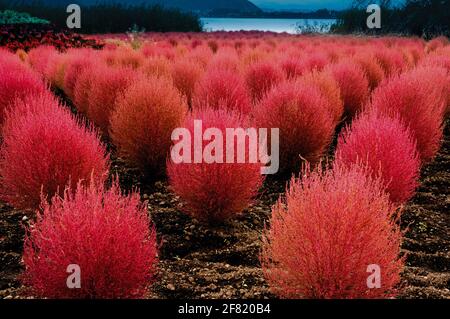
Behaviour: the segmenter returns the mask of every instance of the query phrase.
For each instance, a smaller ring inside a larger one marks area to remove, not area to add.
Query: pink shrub
[[[113,68],[104,66],[95,68],[92,74],[92,78],[89,90],[87,115],[89,119],[99,127],[104,135],[108,135],[110,124],[110,117],[113,111],[114,111],[116,99],[127,89],[129,85],[137,80],[138,76],[136,72],[128,68]]]
[[[280,58],[280,62],[279,63],[281,68],[284,72],[287,79],[294,79],[300,76],[306,71],[306,67],[299,57],[293,56],[284,56],[286,57],[281,56]]]
[[[415,139],[422,164],[427,163],[432,160],[439,149],[442,135],[443,105],[442,90],[442,84],[434,81],[432,76],[427,73],[426,69],[419,69],[401,75],[384,82],[373,92],[372,99],[371,108],[389,116],[395,116],[400,115],[401,119],[409,128]]]
[[[187,104],[178,91],[168,79],[154,78],[142,79],[134,83],[117,99],[115,110],[111,117],[111,126],[110,133],[113,143],[117,146],[119,154],[146,173],[151,173],[157,175],[163,173],[167,155],[170,150],[172,130],[180,126],[187,111]]]
[[[245,88],[245,84],[242,78],[234,72],[217,70],[218,71],[210,71],[206,72],[199,82],[195,90],[193,102],[193,109],[202,109],[206,107],[210,107],[214,109],[236,110],[245,114],[249,113],[251,109],[251,104],[250,99]]]
[[[367,79],[371,90],[375,89],[384,78],[384,71],[373,55],[369,53],[364,53],[358,55],[354,57],[355,62],[362,68]]]
[[[328,68],[339,85],[342,99],[344,103],[344,110],[349,116],[353,116],[362,109],[369,96],[369,84],[367,79],[364,74],[364,72],[361,67],[351,60],[344,60],[332,65]]]
[[[429,53],[434,51],[438,49],[439,48],[441,48],[450,44],[450,42],[448,38],[444,36],[440,36],[433,39],[428,42],[425,48],[425,52]]]
[[[402,234],[394,220],[396,213],[387,196],[382,190],[378,182],[368,178],[366,172],[357,166],[353,166],[349,170],[338,166],[331,170],[311,172],[303,171],[301,180],[292,179],[285,196],[273,207],[270,227],[263,236],[263,247],[261,259],[264,274],[274,294],[283,298],[324,298],[328,299],[343,298],[387,298],[397,295],[396,287],[400,280],[400,274],[404,261],[399,256]],[[381,289],[368,289],[368,265],[378,265],[382,271]]]
[[[157,56],[146,59],[139,70],[143,72],[145,74],[150,77],[159,77],[170,78],[171,74],[171,64],[167,58],[159,56]]]
[[[254,115],[256,120],[256,125],[261,128],[279,128],[280,132],[280,172],[288,173],[296,171],[300,166],[301,160],[304,159],[312,163],[317,163],[331,141],[334,130],[334,122],[332,117],[329,112],[327,100],[316,86],[299,82],[286,82],[274,88],[261,102],[255,109]]]
[[[58,51],[52,46],[39,46],[39,47],[32,49],[28,52],[28,61],[32,67],[36,71],[43,76],[47,69],[49,62],[54,59],[58,56]]]
[[[0,64],[0,125],[4,122],[5,112],[16,99],[24,100],[43,93],[46,89],[45,85],[41,79],[31,70],[24,66],[23,68],[19,65],[8,65]],[[20,63],[20,60],[16,60]]]
[[[167,168],[170,184],[174,191],[184,202],[183,211],[197,219],[210,222],[220,222],[238,215],[248,206],[256,195],[263,182],[260,163],[249,163],[250,155],[247,147],[245,155],[245,163],[237,163],[237,145],[234,150],[235,159],[233,163],[227,163],[225,154],[227,140],[226,133],[226,128],[247,128],[248,122],[237,113],[223,110],[218,111],[209,109],[202,112],[197,112],[188,117],[182,127],[187,129],[193,137],[194,131],[194,120],[202,120],[202,134],[209,128],[214,128],[220,130],[223,136],[222,146],[224,151],[221,157],[215,153],[213,154],[220,159],[211,163],[204,162],[196,164],[192,159],[191,163],[176,163],[168,160]],[[193,156],[199,150],[194,148],[191,140],[191,155]],[[201,150],[202,154],[207,151],[207,146],[203,144]]]
[[[10,106],[6,112],[5,116],[6,118],[1,128],[2,134],[0,135],[7,134],[10,130],[14,130],[20,124],[22,120],[28,116],[33,115],[44,115],[47,113],[51,113],[55,111],[54,108],[59,106],[58,100],[56,96],[49,90],[44,90],[43,92],[26,98],[27,99],[17,99],[12,102]]]
[[[75,192],[71,189],[66,189],[63,198],[55,195],[50,204],[44,200],[42,204],[42,212],[37,212],[37,220],[28,230],[25,240],[23,257],[25,268],[22,278],[36,296],[50,298],[143,298],[154,276],[157,255],[156,244],[156,232],[150,225],[145,203],[141,203],[137,193],[133,193],[128,196],[123,196],[117,182],[109,190],[91,185],[87,187],[79,185]],[[73,271],[68,265],[78,265],[80,272],[80,289],[69,289],[67,285],[68,271]]]
[[[47,64],[47,66],[44,72],[44,77],[49,83],[52,87],[64,90],[64,80],[66,68],[70,57],[66,54],[57,54],[59,55],[52,56],[51,60]]]
[[[73,103],[76,108],[80,113],[87,114],[89,107],[89,98],[91,90],[94,77],[97,71],[93,71],[93,70],[89,68],[84,68],[86,69],[82,69],[76,79],[73,91]],[[100,65],[95,68],[98,69],[104,68],[107,66]]]
[[[97,67],[95,64],[94,58],[85,54],[77,55],[69,60],[65,72],[63,82],[63,86],[65,94],[71,99],[74,100],[74,92],[76,84],[80,75],[84,70],[88,70],[88,72],[92,72],[92,68]]]
[[[283,80],[283,74],[280,69],[268,62],[259,62],[253,64],[249,66],[246,72],[245,77],[247,88],[254,103],[259,102],[266,94],[274,86]]]
[[[329,112],[333,119],[336,124],[340,121],[343,115],[344,111],[344,107],[343,102],[341,98],[339,85],[334,79],[331,73],[326,71],[318,72],[314,71],[306,74],[301,77],[300,80],[308,84],[316,86],[321,92],[326,99]]]
[[[230,49],[221,49],[215,54],[208,65],[208,71],[229,71],[234,73],[239,72],[240,68],[240,62],[239,58],[234,50]]]
[[[384,71],[385,77],[389,77],[397,75],[401,73],[404,69],[405,61],[401,52],[391,48],[383,48],[373,51],[376,59]]]
[[[106,154],[105,147],[100,144],[96,132],[82,126],[69,112],[64,109],[55,101],[49,106],[49,97],[41,96],[8,111],[6,119],[5,128],[3,132],[3,143],[0,155],[0,174],[2,181],[0,189],[1,199],[18,208],[37,208],[40,202],[41,192],[46,196],[52,196],[57,193],[62,194],[64,187],[70,183],[73,188],[80,180],[89,181],[92,177],[96,182],[101,183],[106,179],[109,166],[109,158]]]
[[[195,86],[199,80],[203,72],[201,68],[197,63],[186,60],[182,60],[174,63],[172,71],[172,76],[173,82],[175,86],[186,98],[190,107],[192,104],[192,99],[194,92]]]
[[[367,167],[371,177],[380,179],[392,202],[396,204],[402,204],[408,201],[413,195],[418,182],[420,167],[420,162],[412,135],[408,129],[401,123],[399,119],[387,117],[376,113],[364,113],[353,121],[351,127],[347,127],[339,137],[336,152],[336,164],[341,165],[350,166],[354,164],[360,164]]]

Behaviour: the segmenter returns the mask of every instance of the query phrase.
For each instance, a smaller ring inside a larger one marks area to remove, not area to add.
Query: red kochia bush
[[[90,87],[87,114],[88,118],[99,127],[104,134],[108,134],[110,123],[110,117],[114,109],[116,100],[128,87],[133,81],[137,80],[138,75],[132,69],[126,68],[114,68],[105,66],[95,68],[93,73]]]
[[[238,163],[237,158],[238,146],[235,145],[234,151],[235,159],[233,163],[227,163],[226,158],[226,128],[249,128],[247,120],[238,113],[221,110],[217,111],[209,109],[202,112],[193,114],[188,117],[182,127],[187,129],[191,136],[191,155],[199,151],[206,152],[206,142],[203,142],[201,150],[195,149],[193,145],[194,131],[194,120],[202,120],[202,135],[209,128],[214,128],[222,131],[223,141],[219,147],[223,146],[222,163],[206,163],[204,158],[202,163],[194,163],[193,159],[188,163],[175,163],[169,160],[167,170],[170,183],[174,191],[186,203],[183,207],[185,212],[197,219],[210,222],[220,222],[240,214],[249,205],[261,186],[263,180],[260,163],[250,163],[249,148],[245,148],[245,163]]]
[[[25,67],[22,67],[18,65],[6,65],[0,64],[0,125],[4,122],[5,112],[10,105],[17,99],[23,100],[31,98],[34,96],[41,94],[46,91],[45,83],[31,70]]]
[[[263,237],[263,247],[261,260],[264,273],[273,293],[283,298],[385,298],[396,295],[396,287],[400,278],[399,274],[403,266],[403,259],[398,258],[402,236],[401,232],[393,219],[396,212],[393,208],[378,182],[368,178],[366,172],[357,165],[347,169],[336,167],[332,170],[311,172],[304,171],[302,180],[293,179],[284,198],[273,207],[270,228]],[[369,275],[368,266],[374,264],[379,265],[381,272],[381,288],[373,289],[368,288],[367,281]]]
[[[181,60],[174,63],[172,70],[172,76],[173,82],[175,86],[186,98],[190,106],[192,103],[192,99],[194,92],[195,86],[199,80],[203,72],[202,69],[198,63],[187,60]]]
[[[344,110],[343,102],[340,95],[340,89],[338,84],[330,73],[325,71],[319,72],[314,71],[303,75],[300,79],[305,82],[316,86],[321,92],[327,100],[327,104],[330,114],[334,120],[336,124],[341,120]]]
[[[87,181],[92,177],[96,182],[101,183],[106,179],[109,166],[109,160],[104,147],[99,141],[96,132],[84,127],[66,110],[59,106],[56,101],[52,102],[46,97],[41,96],[17,107],[8,112],[3,135],[3,143],[0,155],[0,174],[2,181],[0,191],[1,198],[15,207],[20,208],[38,208],[42,191],[45,196],[52,196],[56,193],[61,194],[68,183],[74,187],[80,179]]]
[[[371,108],[390,116],[400,115],[401,119],[410,129],[416,141],[417,149],[419,153],[422,163],[426,163],[432,160],[439,149],[442,135],[443,107],[442,84],[434,80],[427,72],[425,68],[408,72],[384,82],[373,92]]]
[[[342,99],[344,103],[344,107],[345,111],[348,115],[353,116],[360,111],[363,106],[366,102],[369,96],[369,83],[361,67],[351,60],[343,60],[330,66],[330,71],[339,85]]]
[[[79,55],[75,55],[75,52],[73,54],[67,63],[67,65],[64,76],[63,84],[64,92],[70,99],[74,100],[74,90],[78,79],[80,75],[83,71],[87,69],[91,73],[93,67],[98,67],[95,64],[94,57],[90,55],[87,51],[75,51],[79,52]]]
[[[89,106],[89,96],[93,80],[93,71],[89,68],[85,68],[81,70],[76,79],[73,91],[73,102],[78,112],[85,114],[87,113]],[[102,67],[104,66],[99,66]]]
[[[85,187],[79,185],[74,195],[71,189],[66,190],[63,198],[55,195],[50,204],[44,200],[42,204],[42,212],[37,212],[37,221],[28,230],[25,241],[23,258],[25,266],[23,277],[24,283],[30,286],[34,294],[40,297],[57,298],[139,298],[144,296],[147,287],[153,278],[157,252],[156,247],[156,232],[150,225],[145,203],[141,204],[137,192],[127,196],[122,195],[118,184],[114,183],[111,189],[105,190],[102,185],[97,188],[92,185]],[[71,289],[67,288],[68,266],[74,264],[80,266],[80,289]]]
[[[251,104],[250,99],[245,88],[245,84],[241,76],[229,70],[212,70],[205,73],[205,74],[200,80],[195,90],[193,105],[194,109],[201,109],[206,107],[210,107],[214,109],[237,110],[245,114],[249,113],[251,109]]]
[[[354,57],[356,63],[362,68],[367,79],[369,84],[369,88],[372,90],[376,88],[383,79],[385,75],[383,69],[374,56],[370,53],[362,52],[364,53],[359,54]]]
[[[255,109],[254,115],[256,120],[257,126],[261,128],[279,128],[280,172],[288,173],[296,171],[300,166],[302,158],[310,162],[317,163],[330,142],[334,131],[334,121],[329,112],[327,101],[318,88],[314,85],[298,81],[300,82],[286,82],[274,88],[261,102]]]
[[[281,70],[276,66],[268,62],[258,62],[249,66],[245,76],[246,84],[249,91],[252,99],[254,103],[259,102],[272,87],[281,82],[283,78],[283,74]]]
[[[419,176],[420,162],[416,149],[413,137],[408,129],[401,123],[399,119],[392,118],[374,113],[364,113],[359,117],[353,121],[351,127],[347,127],[338,139],[338,143],[336,151],[336,164],[350,166],[353,164],[358,163],[368,167],[368,173],[374,178],[379,177],[391,199],[396,204],[402,204],[409,200],[414,194]]]
[[[172,84],[170,80],[152,77],[147,79],[141,79],[129,87],[117,100],[116,107],[111,119],[111,136],[113,143],[117,146],[119,154],[146,173],[160,174],[164,169],[167,155],[170,149],[172,131],[180,125],[187,111],[186,101]]]
[[[40,46],[36,48],[31,49],[28,53],[28,61],[34,70],[36,70],[40,75],[44,75],[50,62],[54,59],[58,57],[58,52],[55,47],[51,46],[47,46],[43,45],[45,46]]]

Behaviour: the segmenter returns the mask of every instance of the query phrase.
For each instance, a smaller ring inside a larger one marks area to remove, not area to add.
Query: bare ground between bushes
[[[223,225],[207,226],[192,219],[181,213],[182,203],[173,195],[165,180],[143,184],[136,171],[127,167],[120,159],[113,159],[113,172],[120,175],[121,184],[128,190],[133,184],[141,189],[142,198],[149,201],[149,212],[156,227],[160,244],[160,258],[156,282],[147,295],[151,298],[272,298],[268,286],[265,282],[259,265],[260,237],[265,224],[270,218],[270,207],[284,190],[286,181],[267,180],[261,193],[255,202],[242,216]],[[435,161],[423,169],[421,185],[412,201],[405,207],[401,223],[404,228],[408,227],[402,248],[407,254],[406,267],[402,275],[404,288],[399,298],[450,298],[450,128],[447,121],[443,145]],[[0,298],[22,298],[27,297],[18,277],[23,268],[21,261],[24,232],[23,224],[33,217],[31,213],[15,210],[0,201]]]

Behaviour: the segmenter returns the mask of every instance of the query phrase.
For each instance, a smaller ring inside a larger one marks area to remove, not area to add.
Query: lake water
[[[206,31],[242,31],[240,30],[249,31],[257,30],[260,31],[270,31],[280,33],[284,32],[292,34],[298,33],[302,30],[307,30],[319,32],[328,32],[332,24],[333,24],[337,21],[333,19],[272,19],[250,18],[200,18]]]

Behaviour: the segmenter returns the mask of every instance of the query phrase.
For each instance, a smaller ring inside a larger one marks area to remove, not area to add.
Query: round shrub
[[[405,67],[405,61],[402,53],[394,49],[386,48],[380,48],[382,49],[375,50],[374,53],[376,59],[384,71],[385,77],[389,77],[394,76],[400,74]]]
[[[344,113],[344,109],[343,102],[340,95],[340,89],[338,83],[334,79],[331,73],[323,71],[321,72],[317,72],[313,71],[302,76],[301,80],[309,84],[315,85],[321,92],[327,100],[327,103],[330,114],[336,124],[340,121]]]
[[[201,112],[197,112],[189,116],[182,127],[187,129],[193,138],[194,134],[194,120],[202,120],[202,135],[209,128],[219,129],[223,136],[223,152],[221,160],[210,163],[204,160],[200,163],[191,162],[176,163],[170,160],[167,165],[167,170],[171,187],[184,203],[183,211],[197,219],[211,223],[220,222],[241,214],[244,209],[250,205],[252,200],[256,195],[263,182],[260,163],[251,163],[248,148],[246,148],[245,162],[240,164],[237,160],[238,152],[236,143],[234,151],[234,161],[231,163],[226,161],[226,145],[227,141],[226,128],[248,128],[247,120],[238,113],[219,110],[207,109]],[[191,141],[191,155],[200,150],[194,148],[193,141]],[[207,150],[204,142],[201,149],[202,155]]]
[[[105,148],[100,142],[97,133],[85,127],[66,110],[59,106],[56,101],[52,102],[47,98],[40,96],[8,112],[3,135],[3,144],[0,153],[0,175],[2,182],[0,189],[0,198],[15,207],[23,209],[38,207],[41,199],[41,190],[44,196],[51,196],[62,193],[66,185],[75,186],[79,180],[89,181],[92,177],[98,184],[106,180],[109,167],[109,157],[106,153]]]
[[[279,64],[284,73],[286,78],[289,79],[294,79],[302,75],[305,71],[307,67],[300,57],[295,56],[291,55],[292,56],[281,55]]]
[[[171,76],[171,65],[170,61],[166,58],[161,56],[155,56],[153,57],[147,58],[139,70],[150,77],[157,77],[170,78]]]
[[[10,65],[0,64],[0,125],[5,121],[5,113],[6,111],[16,99],[25,100],[37,95],[44,93],[47,89],[45,85],[38,75],[31,70],[19,64],[17,65]],[[20,60],[16,58],[20,62]]]
[[[47,66],[44,72],[44,78],[49,82],[52,87],[57,88],[63,90],[64,88],[64,81],[65,73],[69,58],[68,54],[58,54],[54,56],[51,56],[51,60],[47,62]]]
[[[246,72],[245,77],[247,88],[249,90],[253,103],[259,102],[273,87],[283,80],[283,74],[281,70],[272,64],[268,62],[258,62],[249,66]]]
[[[420,167],[420,162],[412,135],[408,129],[401,123],[399,119],[392,118],[374,113],[364,113],[353,121],[351,127],[346,127],[339,137],[336,152],[336,162],[340,165],[350,166],[358,163],[368,168],[368,172],[374,179],[379,177],[392,202],[396,204],[402,204],[409,200],[413,195],[418,182]]]
[[[339,84],[341,95],[344,105],[344,109],[347,114],[352,117],[353,116],[362,109],[369,96],[369,83],[361,67],[351,60],[341,60],[341,61],[328,67],[334,78]]]
[[[51,46],[43,45],[45,46],[40,46],[36,48],[31,49],[28,53],[28,61],[34,70],[36,70],[41,76],[45,75],[47,68],[49,64],[52,60],[57,58],[59,54],[55,47]]]
[[[434,81],[432,76],[428,75],[426,69],[421,69],[417,71],[408,72],[396,77],[391,77],[389,80],[382,82],[372,95],[372,99],[371,108],[389,116],[400,116],[402,121],[408,126],[415,139],[422,164],[427,163],[433,159],[440,147],[440,143],[443,131],[442,129],[443,115],[443,97],[438,95],[442,94],[442,84]]]
[[[286,82],[274,88],[261,102],[255,109],[254,114],[257,127],[262,128],[279,128],[280,173],[289,173],[297,171],[300,166],[302,159],[314,163],[318,162],[331,141],[334,131],[334,122],[329,112],[327,100],[316,86],[300,82]]]
[[[94,58],[88,54],[88,52],[81,51],[82,54],[72,56],[67,63],[67,65],[64,76],[63,84],[64,92],[70,99],[74,100],[74,92],[77,81],[81,73],[85,70],[89,70],[91,73],[95,63],[93,60]]]
[[[116,99],[125,91],[132,82],[136,81],[138,76],[136,72],[128,68],[114,68],[105,66],[103,67],[98,67],[94,69],[91,82],[89,89],[88,102],[87,117],[100,128],[103,134],[108,135],[110,124],[110,117],[113,111],[114,111]]]
[[[88,111],[89,105],[89,97],[92,85],[93,79],[93,71],[89,68],[83,68],[80,72],[75,82],[73,93],[73,103],[78,112],[86,115]],[[101,68],[102,66],[98,66]]]
[[[166,157],[170,150],[172,130],[180,126],[187,111],[186,101],[168,79],[158,78],[153,77],[140,80],[130,85],[126,91],[117,99],[115,110],[111,117],[111,126],[110,133],[113,143],[117,146],[119,154],[134,165],[140,168],[146,173],[159,174],[163,173],[166,161]]]
[[[150,223],[145,204],[141,204],[138,193],[133,193],[127,196],[123,195],[117,183],[115,183],[107,191],[101,184],[98,188],[92,185],[85,187],[80,184],[75,192],[68,188],[64,193],[64,197],[55,196],[50,204],[43,200],[42,212],[38,211],[36,222],[29,228],[25,239],[23,259],[25,268],[22,278],[36,296],[48,298],[87,298],[91,299],[108,298],[143,298],[154,276],[157,252],[156,247],[156,233]],[[68,277],[71,275],[69,265],[78,265],[80,272],[80,289],[69,289],[67,285]]]
[[[205,73],[196,87],[193,102],[193,109],[202,109],[206,107],[210,107],[214,109],[236,110],[246,114],[250,113],[251,107],[250,99],[245,88],[245,84],[241,76],[232,71],[226,70],[212,70]]]
[[[313,298],[317,299],[366,298],[387,298],[396,295],[396,286],[399,282],[404,260],[398,257],[402,238],[402,234],[394,220],[396,212],[379,183],[367,177],[367,173],[358,166],[352,166],[349,170],[337,166],[333,170],[309,172],[305,169],[301,180],[293,179],[285,195],[285,199],[280,199],[272,210],[271,226],[264,234],[261,260],[264,274],[274,294],[283,298]],[[368,265],[379,265],[381,273],[381,288],[375,289],[368,288]]]
[[[367,79],[371,90],[375,89],[384,78],[384,71],[380,64],[377,61],[373,55],[369,53],[362,53],[354,57],[355,62],[362,68]]]
[[[199,80],[203,72],[202,68],[200,67],[198,63],[192,62],[188,60],[182,60],[174,63],[172,70],[172,76],[173,82],[176,88],[185,96],[187,100],[189,105],[192,106],[192,99],[194,92],[195,86]]]

